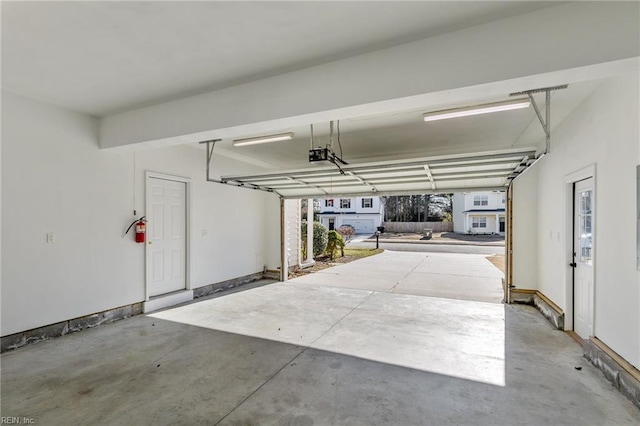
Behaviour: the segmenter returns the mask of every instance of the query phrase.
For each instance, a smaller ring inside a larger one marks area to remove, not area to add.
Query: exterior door
[[[330,230],[330,231],[335,229],[335,218],[329,218],[328,221],[328,230]]]
[[[158,178],[148,177],[148,195],[149,199],[147,217],[148,222],[147,245],[147,287],[149,296],[155,296],[187,288],[186,286],[186,183]]]
[[[593,262],[594,250],[593,240],[594,232],[594,211],[595,204],[593,178],[589,178],[575,183],[574,198],[574,260],[572,264],[574,268],[574,331],[584,339],[588,339],[593,333],[594,280]]]

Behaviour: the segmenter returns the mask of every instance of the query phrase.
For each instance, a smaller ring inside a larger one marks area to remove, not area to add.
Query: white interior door
[[[147,217],[147,287],[149,296],[155,296],[179,290],[186,288],[186,183],[158,178],[148,177],[148,195],[149,199]]]
[[[594,278],[593,263],[594,248],[593,244],[594,226],[594,211],[595,204],[593,178],[589,178],[575,183],[574,224],[574,259],[573,263],[574,269],[574,330],[582,339],[587,339],[593,335]]]

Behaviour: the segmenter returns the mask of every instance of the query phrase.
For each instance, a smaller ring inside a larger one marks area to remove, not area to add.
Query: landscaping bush
[[[337,229],[337,231],[342,237],[345,244],[349,242],[352,238],[355,233],[355,230],[353,226],[349,225],[343,225]]]
[[[327,246],[328,240],[328,229],[319,222],[313,221],[313,255],[318,256],[322,254],[325,250]],[[302,222],[301,230],[302,250],[303,257],[306,258],[307,256],[306,249],[307,251],[307,222]]]
[[[328,241],[326,249],[326,253],[329,255],[332,260],[335,258],[336,251],[339,249],[341,250],[341,256],[344,256],[344,250],[345,244],[341,234],[335,230],[333,230],[328,232]]]

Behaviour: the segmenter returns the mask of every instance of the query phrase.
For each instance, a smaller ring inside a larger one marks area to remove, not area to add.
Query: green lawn
[[[356,249],[346,248],[344,249],[345,257],[350,256],[361,258],[370,256],[378,254],[383,252],[383,249]]]

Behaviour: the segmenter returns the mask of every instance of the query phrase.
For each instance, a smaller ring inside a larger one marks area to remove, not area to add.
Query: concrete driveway
[[[477,273],[488,281],[498,279],[481,258],[458,259],[414,253],[386,253],[284,283],[275,283],[210,298],[159,312],[135,317],[16,350],[2,355],[2,415],[33,419],[35,424],[157,425],[182,424],[241,425],[521,425],[640,424],[640,412],[618,392],[581,355],[581,349],[569,336],[552,328],[533,307],[425,296],[428,291],[451,295],[451,289],[424,283],[462,280]],[[447,270],[447,261],[457,265],[454,271]]]
[[[306,284],[412,295],[499,303],[503,300],[502,273],[484,255],[472,254],[437,253],[414,253],[386,251],[381,254],[331,268],[290,280],[291,283]]]

